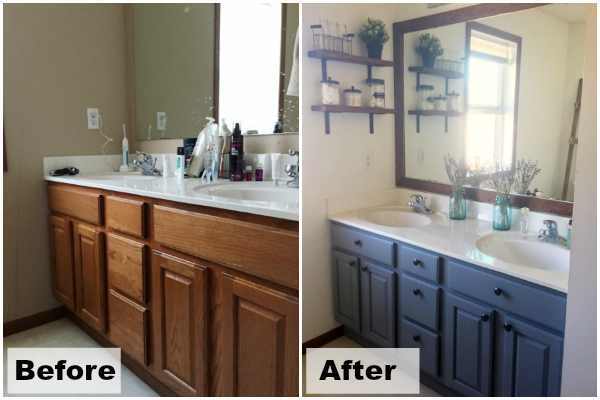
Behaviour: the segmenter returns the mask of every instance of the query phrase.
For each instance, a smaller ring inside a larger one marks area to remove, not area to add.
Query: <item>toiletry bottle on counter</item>
[[[529,222],[529,218],[528,214],[529,210],[527,207],[523,207],[522,209],[521,207],[520,225],[521,237],[526,237],[527,235]]]
[[[186,171],[188,166],[195,146],[197,139],[198,138],[184,138],[183,140],[185,155],[185,159],[184,174]]]
[[[263,179],[263,173],[262,164],[260,163],[258,163],[255,172],[255,180],[258,181],[262,181]]]
[[[248,166],[246,167],[245,176],[245,180],[247,181],[251,181],[252,179],[252,166]]]
[[[568,226],[567,237],[567,248],[570,249],[571,249],[571,245],[572,229],[572,220],[569,220]]]
[[[200,132],[193,150],[193,152],[186,170],[186,174],[195,178],[199,178],[205,168],[205,157],[208,152],[213,151],[213,147],[210,144],[214,137],[214,131],[218,132],[218,127],[214,122],[214,118],[208,117],[209,122],[204,129]],[[212,174],[212,163],[210,164],[211,170],[210,176]],[[212,153],[211,158],[212,160]]]
[[[181,179],[184,179],[185,171],[185,152],[184,147],[178,147],[177,150],[177,155],[176,172],[176,176]]]
[[[280,177],[280,168],[279,161],[281,154],[282,153],[271,153],[272,173],[272,178],[274,186],[278,186],[278,180]]]
[[[231,146],[229,158],[230,177],[230,181],[243,181],[243,136],[240,128],[239,123],[236,123],[233,133],[231,137]]]

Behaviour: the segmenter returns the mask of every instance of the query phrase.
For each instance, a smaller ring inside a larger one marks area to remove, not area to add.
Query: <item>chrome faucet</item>
[[[416,202],[408,201],[408,206],[412,207],[414,212],[422,213],[427,214],[431,214],[434,212],[430,209],[429,209],[425,206],[425,202],[426,198],[425,198],[420,195],[415,194],[411,194],[409,198],[415,198]]]
[[[142,169],[142,175],[155,176],[162,176],[161,172],[155,168],[156,162],[156,158],[153,160],[152,156],[144,152],[136,151],[136,155],[143,155],[143,161],[135,160],[134,159],[132,163],[134,167],[138,167]]]
[[[538,237],[538,240],[543,242],[565,246],[567,245],[567,240],[564,238],[558,235],[557,225],[555,221],[551,220],[544,220],[543,223],[547,229],[540,229],[540,233]]]
[[[285,170],[286,174],[294,179],[287,182],[287,186],[294,188],[299,188],[299,170],[300,172],[299,163],[299,151],[295,151],[289,150],[288,153],[291,156],[298,156],[297,164],[289,164],[285,166]]]

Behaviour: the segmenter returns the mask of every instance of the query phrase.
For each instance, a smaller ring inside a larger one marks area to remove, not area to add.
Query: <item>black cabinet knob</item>
[[[414,336],[413,334],[413,339],[416,343],[417,342],[420,340],[420,336],[415,334]]]
[[[361,268],[363,272],[367,271],[369,269],[365,266],[361,266],[363,267]]]
[[[420,262],[419,260],[415,258],[413,261],[413,264],[416,266],[418,266]]]
[[[419,295],[420,291],[419,289],[413,289],[413,294],[415,295]]]
[[[352,266],[354,266],[355,265],[355,261],[349,261],[349,265]]]
[[[481,318],[484,322],[488,321],[489,317],[489,315],[487,314],[483,314],[482,313]]]
[[[505,331],[507,331],[508,332],[512,330],[512,325],[509,323],[505,323],[504,326]]]
[[[361,245],[361,241],[357,239],[355,239],[354,242],[355,245]]]
[[[495,289],[494,287],[494,293],[498,296],[500,296],[502,293],[503,292],[501,288],[496,287]]]

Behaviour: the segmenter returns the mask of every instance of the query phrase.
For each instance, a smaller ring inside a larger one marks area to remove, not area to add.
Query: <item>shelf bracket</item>
[[[327,63],[326,65],[327,60],[326,59],[322,59],[321,61],[322,73],[322,80],[325,81],[326,81],[328,77],[327,74]]]
[[[370,130],[370,134],[373,134],[374,132],[373,114],[374,113],[369,113]]]
[[[447,134],[448,130],[448,116],[445,116],[445,131]]]
[[[417,94],[419,92],[420,80],[420,73],[417,73],[417,81],[416,90]]]
[[[325,133],[328,134],[330,133],[330,123],[329,112],[324,112],[325,124]]]
[[[372,79],[372,66],[370,65],[367,66],[368,74],[368,79]]]
[[[417,121],[417,133],[420,133],[420,115],[416,115]]]
[[[445,78],[445,90],[446,96],[447,96],[449,92],[448,90],[449,82],[449,78]]]

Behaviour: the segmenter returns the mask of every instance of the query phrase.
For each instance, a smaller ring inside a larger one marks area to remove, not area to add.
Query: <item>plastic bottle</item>
[[[245,180],[247,181],[251,181],[252,179],[252,166],[248,166],[246,167],[245,176]]]
[[[183,180],[185,175],[185,152],[184,147],[178,147],[177,150],[176,174],[176,177]]]
[[[120,172],[126,172],[130,170],[129,165],[129,148],[128,141],[126,137],[126,135],[125,124],[122,125],[123,129],[124,137],[122,143],[123,160],[123,164],[120,167]]]
[[[255,180],[258,181],[262,181],[263,179],[263,173],[262,164],[260,163],[258,163],[255,172]]]
[[[527,236],[529,220],[528,214],[529,210],[527,207],[523,207],[522,209],[521,207],[520,228],[522,238]]]
[[[571,245],[572,229],[572,220],[569,220],[569,224],[567,234],[567,248],[570,249],[571,249]]]
[[[208,143],[214,136],[213,130],[218,130],[218,126],[214,122],[214,118],[208,117],[209,122],[203,130],[199,134],[187,167],[186,172],[187,175],[197,178],[201,176],[203,170],[205,165],[205,157],[208,147]]]
[[[240,128],[239,123],[236,123],[233,133],[231,137],[231,146],[229,158],[230,167],[230,181],[243,181],[243,136]]]

